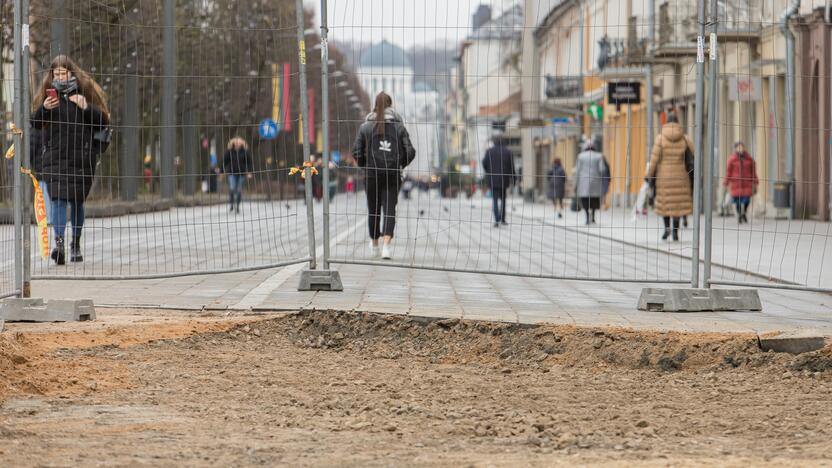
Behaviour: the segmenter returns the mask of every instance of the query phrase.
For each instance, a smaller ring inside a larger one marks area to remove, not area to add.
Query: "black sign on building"
[[[640,98],[641,82],[612,82],[607,84],[608,99],[609,103],[618,107],[620,109],[621,104],[640,104]]]

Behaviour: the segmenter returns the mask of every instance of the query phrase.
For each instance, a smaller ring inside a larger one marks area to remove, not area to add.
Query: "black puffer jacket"
[[[243,148],[234,148],[230,149],[227,149],[224,154],[222,166],[222,171],[227,174],[245,174],[253,171],[253,160],[251,152],[247,149]]]
[[[385,112],[384,133],[380,132],[375,121],[375,113],[369,114],[360,128],[352,150],[353,155],[359,166],[367,168],[368,175],[374,176],[381,172],[388,174],[401,176],[401,170],[406,167],[415,159],[416,151],[411,142],[409,134],[403,123],[402,118],[392,109],[388,108]]]
[[[38,180],[42,180],[43,164],[43,157],[46,131],[42,128],[35,128],[34,124],[30,130],[30,146],[31,168]]]
[[[91,149],[95,133],[107,125],[106,115],[89,102],[86,110],[82,110],[68,99],[68,95],[61,94],[58,108],[48,110],[42,106],[30,117],[33,127],[44,130],[43,140],[45,145],[42,164],[42,179],[47,182],[50,198],[74,201],[84,201],[89,194],[94,178],[96,165],[98,161],[98,153]]]

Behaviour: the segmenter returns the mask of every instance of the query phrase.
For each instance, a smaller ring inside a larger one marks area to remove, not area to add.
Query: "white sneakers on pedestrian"
[[[379,245],[373,243],[373,241],[370,241],[369,248],[371,258],[378,258],[380,255],[380,249]]]
[[[389,244],[385,243],[382,248],[382,258],[388,260],[392,259],[392,246]]]

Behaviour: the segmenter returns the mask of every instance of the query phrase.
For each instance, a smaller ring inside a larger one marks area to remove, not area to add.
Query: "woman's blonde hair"
[[[104,113],[106,119],[109,120],[109,111],[106,94],[100,86],[91,77],[66,55],[58,55],[52,60],[49,70],[45,75],[37,92],[33,101],[33,109],[36,109],[43,105],[46,95],[46,90],[53,87],[52,83],[53,81],[54,70],[58,68],[64,68],[70,72],[76,79],[78,83],[78,92],[82,95],[94,106]]]
[[[227,149],[232,149],[236,147],[239,148],[248,149],[248,145],[246,141],[242,138],[238,136],[236,136],[229,140],[228,144]]]

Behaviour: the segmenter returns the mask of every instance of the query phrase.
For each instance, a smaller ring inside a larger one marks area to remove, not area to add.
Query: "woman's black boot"
[[[57,265],[65,265],[65,248],[64,241],[63,237],[57,237],[55,241],[55,247],[51,253],[51,258],[55,261]]]
[[[71,243],[70,250],[70,262],[83,262],[83,257],[81,251],[81,244],[80,237],[74,237]]]

